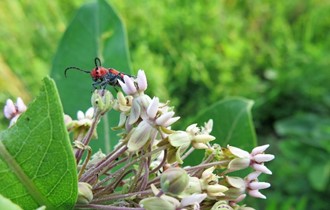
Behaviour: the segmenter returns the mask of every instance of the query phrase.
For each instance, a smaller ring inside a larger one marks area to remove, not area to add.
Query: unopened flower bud
[[[196,193],[202,193],[202,187],[200,181],[197,177],[189,177],[189,181],[187,186],[184,191],[183,194],[190,195]]]
[[[188,186],[189,178],[188,173],[187,175],[186,171],[181,168],[170,168],[163,173],[161,177],[161,189],[166,193],[179,194],[184,191],[187,186]]]
[[[92,186],[89,184],[85,182],[79,182],[78,185],[78,198],[77,203],[80,204],[87,204],[91,202],[93,198]]]
[[[174,210],[175,208],[175,206],[170,202],[168,202],[168,201],[158,197],[149,197],[151,198],[146,198],[140,201],[140,206],[147,210]]]
[[[206,191],[207,189],[207,194],[210,196],[223,196],[226,194],[222,193],[228,190],[228,188],[227,187],[219,184],[215,184],[213,185],[208,185]]]
[[[233,210],[233,208],[225,201],[220,201],[216,202],[212,207],[211,210]]]
[[[113,96],[110,91],[106,90],[95,90],[91,98],[91,102],[94,108],[96,109],[96,108],[100,111],[102,115],[111,109],[113,104],[114,100]]]

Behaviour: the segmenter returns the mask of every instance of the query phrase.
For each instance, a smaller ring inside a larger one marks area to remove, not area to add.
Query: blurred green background
[[[126,26],[130,54],[134,72],[143,67],[148,76],[150,95],[157,95],[164,101],[171,99],[171,104],[175,105],[177,114],[187,121],[181,123],[186,125],[196,112],[228,96],[241,96],[255,100],[253,113],[259,144],[271,143],[270,153],[276,154],[276,158],[269,166],[274,175],[261,180],[271,182],[272,188],[262,191],[269,199],[248,204],[259,209],[328,209],[330,193],[329,181],[330,173],[330,9],[330,0],[293,0],[289,1],[253,0],[214,0],[202,1],[174,0],[128,1],[112,0],[108,1],[121,16]],[[86,1],[78,0],[37,1],[1,0],[0,5],[0,106],[3,107],[6,99],[20,96],[27,102],[33,99],[37,93],[43,77],[50,73],[53,59],[60,39],[76,12]],[[0,113],[0,130],[5,129],[9,122]]]

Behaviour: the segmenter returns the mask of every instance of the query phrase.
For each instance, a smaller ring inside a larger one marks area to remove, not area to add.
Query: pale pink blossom
[[[27,110],[27,108],[23,101],[20,97],[18,97],[15,104],[14,103],[11,99],[7,99],[6,104],[4,107],[4,116],[11,121],[9,126],[10,127],[14,124],[15,124],[18,118],[21,114]]]

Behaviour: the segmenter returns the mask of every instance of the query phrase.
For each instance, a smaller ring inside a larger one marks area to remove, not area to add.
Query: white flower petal
[[[177,131],[172,134],[170,134],[168,138],[170,143],[173,147],[179,147],[183,145],[189,145],[191,141],[191,136],[186,133],[187,132],[181,131]]]
[[[264,182],[252,182],[249,184],[249,188],[253,190],[257,190],[269,188],[271,185],[270,183]]]
[[[79,120],[83,120],[85,117],[85,115],[80,109],[77,113],[77,119]]]
[[[66,125],[72,122],[72,119],[69,115],[65,114],[64,115],[64,122]]]
[[[143,70],[139,70],[137,74],[137,82],[139,90],[140,91],[145,91],[147,88],[147,79],[144,71]]]
[[[156,116],[158,109],[159,103],[159,99],[158,97],[154,97],[149,105],[147,109],[147,113],[149,117],[149,118],[154,119]]]
[[[155,123],[158,125],[162,125],[164,124],[173,117],[175,113],[172,111],[170,112],[168,112],[161,115],[161,116],[156,119]],[[164,127],[166,127],[165,125]]]
[[[234,155],[241,158],[250,158],[250,154],[246,151],[236,147],[230,146],[228,145],[227,147],[233,155]]]
[[[259,146],[254,148],[251,153],[251,155],[254,155],[262,153],[271,145],[267,144],[265,145]]]
[[[23,101],[20,97],[18,97],[16,103],[17,108],[20,113],[25,112],[27,108]]]
[[[207,196],[207,194],[205,193],[201,194],[194,194],[187,197],[184,197],[181,201],[181,207],[189,206],[194,204],[197,203],[201,203]]]
[[[195,141],[199,143],[209,143],[207,142],[211,141],[215,140],[215,137],[211,135],[207,134],[199,134],[201,135],[197,135],[192,139]]]
[[[124,75],[124,84],[122,81],[118,80],[120,85],[125,93],[129,95],[132,95],[136,93],[137,91],[136,87],[135,86],[134,82],[132,78],[126,75]]]
[[[86,111],[85,117],[89,119],[92,119],[94,114],[94,109],[95,108],[91,107]]]
[[[13,126],[16,122],[20,115],[21,114],[18,114],[14,116],[10,121],[9,127]]]
[[[146,122],[142,121],[132,132],[133,132],[128,142],[127,146],[129,151],[136,151],[143,147],[147,142],[149,140],[151,131],[153,128]]]
[[[251,173],[246,176],[246,180],[249,181],[251,181],[257,179],[257,177],[263,172],[259,171],[255,171]]]
[[[266,196],[261,193],[257,190],[249,190],[248,192],[250,196],[258,198],[266,199]]]
[[[270,154],[255,154],[257,155],[253,156],[253,158],[256,162],[260,163],[264,162],[268,162],[274,159],[275,157],[274,155]]]
[[[231,160],[228,165],[228,169],[230,172],[240,170],[247,168],[250,164],[250,159],[248,158],[236,158],[232,160]]]
[[[199,132],[201,130],[197,127],[197,123],[190,125],[186,128],[186,131],[191,133],[194,134]]]
[[[168,127],[173,124],[180,119],[179,115],[178,117],[174,117],[168,120],[167,122],[163,123],[163,127]]]
[[[4,115],[7,119],[11,119],[16,113],[16,109],[14,104],[12,100],[11,99],[7,99],[6,104],[4,108]]]
[[[266,166],[259,164],[256,163],[252,165],[253,166],[251,167],[257,171],[264,172],[262,173],[268,174],[272,174],[272,173]]]

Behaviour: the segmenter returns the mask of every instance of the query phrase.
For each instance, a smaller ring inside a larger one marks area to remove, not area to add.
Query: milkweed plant
[[[259,191],[270,187],[270,183],[257,181],[261,174],[273,174],[264,164],[274,159],[274,154],[264,154],[269,145],[258,146],[250,152],[228,145],[220,145],[221,142],[213,143],[216,138],[211,135],[213,124],[212,118],[201,126],[193,124],[182,130],[174,130],[171,126],[179,120],[169,102],[161,102],[158,97],[151,97],[145,93],[147,86],[147,79],[143,70],[139,70],[136,77],[123,76],[123,81],[118,80],[122,91],[118,91],[115,98],[107,89],[95,90],[91,98],[92,107],[85,112],[78,111],[75,121],[69,115],[64,116],[67,131],[73,134],[73,151],[77,165],[78,189],[78,197],[75,208],[81,209],[148,210],[182,210],[186,209],[237,210],[247,210],[254,209],[242,203],[247,196],[264,199],[267,197]],[[111,110],[120,113],[118,124],[114,129],[120,131],[118,143],[110,153],[106,154],[101,151],[93,151],[89,145],[92,139],[97,137],[96,129],[103,115]],[[10,120],[10,127],[14,124],[21,113],[25,111],[26,107],[22,99],[18,98],[16,103],[8,99],[4,108],[4,116]],[[184,163],[194,150],[204,150],[204,156],[198,165],[190,166]],[[250,168],[251,173],[244,177],[233,176],[232,172]]]

